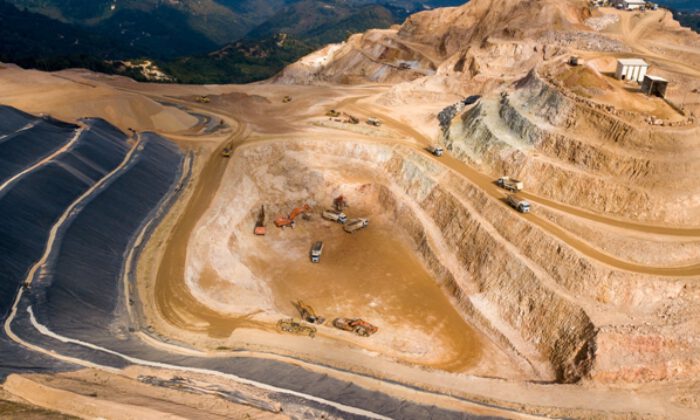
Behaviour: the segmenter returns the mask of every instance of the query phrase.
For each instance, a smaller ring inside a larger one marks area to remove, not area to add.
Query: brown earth
[[[237,86],[142,85],[122,79],[73,70],[50,75],[8,67],[0,71],[1,101],[35,112],[47,112],[69,120],[84,116],[84,104],[97,103],[93,113],[127,127],[156,130],[196,153],[193,180],[152,237],[139,263],[139,299],[143,307],[143,338],[152,345],[188,354],[240,356],[239,351],[303,363],[310,368],[339,377],[362,372],[362,386],[384,388],[386,379],[420,388],[414,394],[396,384],[395,395],[451,408],[456,403],[433,390],[537,414],[578,417],[697,418],[697,378],[700,371],[700,285],[700,190],[690,174],[697,172],[697,124],[700,51],[699,36],[678,27],[665,10],[640,14],[589,8],[584,1],[533,0],[529,2],[474,0],[465,6],[416,14],[398,28],[355,35],[344,44],[326,48],[289,67],[271,83]],[[380,327],[378,333],[365,339],[322,325],[316,338],[280,334],[273,326],[278,319],[296,315],[290,301],[304,299],[326,317],[359,316]],[[672,80],[667,102],[641,95],[636,87],[610,78],[617,57],[642,57],[652,64],[650,72]],[[280,231],[268,221],[268,236],[251,235],[256,213],[263,203],[273,218],[306,201],[314,208],[311,221],[300,220],[296,229]],[[351,235],[318,215],[341,192],[350,199],[349,217],[369,216],[369,228]],[[522,179],[534,213],[522,216],[504,204],[505,193],[492,182],[504,173]],[[443,133],[435,117],[445,107],[474,92],[483,98],[458,112]],[[360,125],[343,124],[323,116],[331,107],[360,117]],[[320,238],[327,244],[320,265],[308,261],[309,244]],[[204,132],[196,113],[225,122],[217,131]],[[449,152],[439,160],[421,149],[438,140]],[[615,23],[596,31],[585,22],[608,15],[616,16]],[[76,412],[54,400],[34,403],[69,413]],[[224,159],[218,153],[229,141],[235,144],[234,158]],[[385,123],[377,129],[363,123],[367,117],[378,117]],[[585,64],[574,69],[565,63],[574,54]],[[210,95],[210,104],[195,103],[196,96]],[[138,404],[159,408],[153,400]]]

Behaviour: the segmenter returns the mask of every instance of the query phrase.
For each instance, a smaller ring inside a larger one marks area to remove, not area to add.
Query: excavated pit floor
[[[299,151],[270,153],[268,146],[255,146],[232,158],[215,199],[194,230],[188,246],[184,285],[176,276],[156,287],[161,302],[161,316],[181,328],[208,333],[208,347],[235,347],[250,337],[240,330],[251,330],[274,335],[274,340],[281,344],[288,340],[298,343],[299,337],[279,333],[273,328],[277,319],[300,316],[291,302],[301,299],[327,319],[315,339],[307,338],[311,350],[316,342],[338,346],[338,359],[348,348],[398,361],[454,372],[494,371],[494,366],[510,364],[494,345],[463,318],[432,275],[420,261],[412,242],[398,220],[393,220],[382,202],[389,189],[367,166],[367,162],[349,162],[338,166],[339,155],[314,156],[314,152]],[[339,224],[323,219],[320,214],[339,191],[347,195],[351,206],[346,212],[349,217],[369,217],[369,227],[352,234],[346,233]],[[331,322],[336,317],[360,317],[380,328],[377,334],[365,339],[333,328]],[[299,218],[295,229],[277,229],[271,220],[305,201],[313,206],[310,221]],[[252,235],[256,214],[262,203],[266,205],[268,216],[267,237]],[[325,247],[320,264],[310,263],[309,250],[315,240],[324,240]],[[286,188],[280,188],[279,173],[294,174],[286,177]]]

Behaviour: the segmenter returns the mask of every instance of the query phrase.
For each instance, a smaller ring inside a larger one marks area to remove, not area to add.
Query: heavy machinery
[[[497,179],[496,184],[500,187],[512,192],[518,192],[522,190],[524,186],[523,182],[519,180],[507,176],[503,176]]]
[[[366,122],[369,126],[370,125],[377,127],[381,126],[382,124],[382,123],[379,119],[372,117],[371,117],[366,120]]]
[[[316,241],[313,245],[310,251],[310,258],[312,263],[318,263],[320,262],[320,258],[322,254],[324,245],[322,241]]]
[[[334,109],[330,109],[332,110],[327,111],[326,116],[333,118],[335,118],[340,117],[341,113]]]
[[[378,331],[377,327],[363,320],[358,318],[354,319],[348,318],[336,318],[333,322],[334,326],[339,329],[352,332],[359,336],[368,337]]]
[[[292,97],[290,96],[285,96],[282,101],[284,103],[288,103],[292,101]]]
[[[343,122],[347,123],[352,124],[359,124],[360,120],[356,117],[350,114],[344,112],[343,114],[348,118]]]
[[[426,148],[426,150],[435,156],[439,157],[443,155],[444,151],[444,150],[441,146],[435,145],[431,145]]]
[[[346,208],[349,206],[347,202],[347,201],[343,195],[339,195],[339,196],[335,198],[333,202],[335,209],[337,212],[341,212]]]
[[[325,318],[320,316],[316,314],[313,308],[309,305],[304,303],[304,302],[300,300],[296,302],[292,302],[295,307],[299,312],[302,320],[313,324],[317,324],[321,325],[325,322]]]
[[[303,206],[295,208],[287,217],[282,216],[277,218],[274,222],[276,226],[281,228],[288,227],[295,227],[295,219],[301,214],[307,213],[312,210],[308,204],[304,204]]]
[[[512,207],[518,211],[522,213],[529,213],[530,209],[530,204],[527,200],[521,199],[513,195],[508,195],[506,199],[507,203]]]
[[[365,218],[354,218],[356,219],[351,219],[347,222],[343,228],[346,232],[351,233],[366,227],[368,226],[369,220]]]
[[[200,96],[196,98],[196,102],[204,104],[206,104],[210,103],[210,98],[207,96]]]
[[[303,324],[299,321],[292,318],[287,319],[282,319],[277,322],[277,327],[280,331],[294,334],[299,335],[306,335],[312,338],[315,337],[317,330],[315,327]]]
[[[233,147],[232,149],[231,145],[227,145],[222,151],[221,155],[226,158],[230,158],[232,155]]]
[[[265,213],[264,204],[261,208],[257,218],[256,223],[254,230],[254,234],[259,236],[263,236],[266,235],[265,217]]]
[[[343,212],[339,212],[332,210],[324,210],[322,213],[322,217],[328,220],[343,224],[347,221],[347,217]]]

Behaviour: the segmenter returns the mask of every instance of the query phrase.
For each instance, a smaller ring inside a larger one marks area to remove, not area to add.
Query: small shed
[[[642,81],[641,91],[648,95],[658,96],[664,99],[668,85],[668,81],[658,76],[649,75],[645,75],[643,82]]]
[[[627,59],[618,59],[615,77],[620,80],[629,80],[641,83],[643,81],[649,66],[643,59],[633,58]]]

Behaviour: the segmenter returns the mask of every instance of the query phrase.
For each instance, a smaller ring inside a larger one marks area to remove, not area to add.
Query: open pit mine
[[[40,413],[89,418],[606,418],[700,418],[700,185],[693,176],[700,170],[700,35],[681,27],[667,10],[620,10],[579,0],[473,0],[464,6],[424,11],[389,29],[371,30],[310,54],[267,81],[249,85],[141,84],[125,78],[75,70],[47,73],[4,64],[0,67],[0,362],[0,417],[7,405],[32,406]]]

